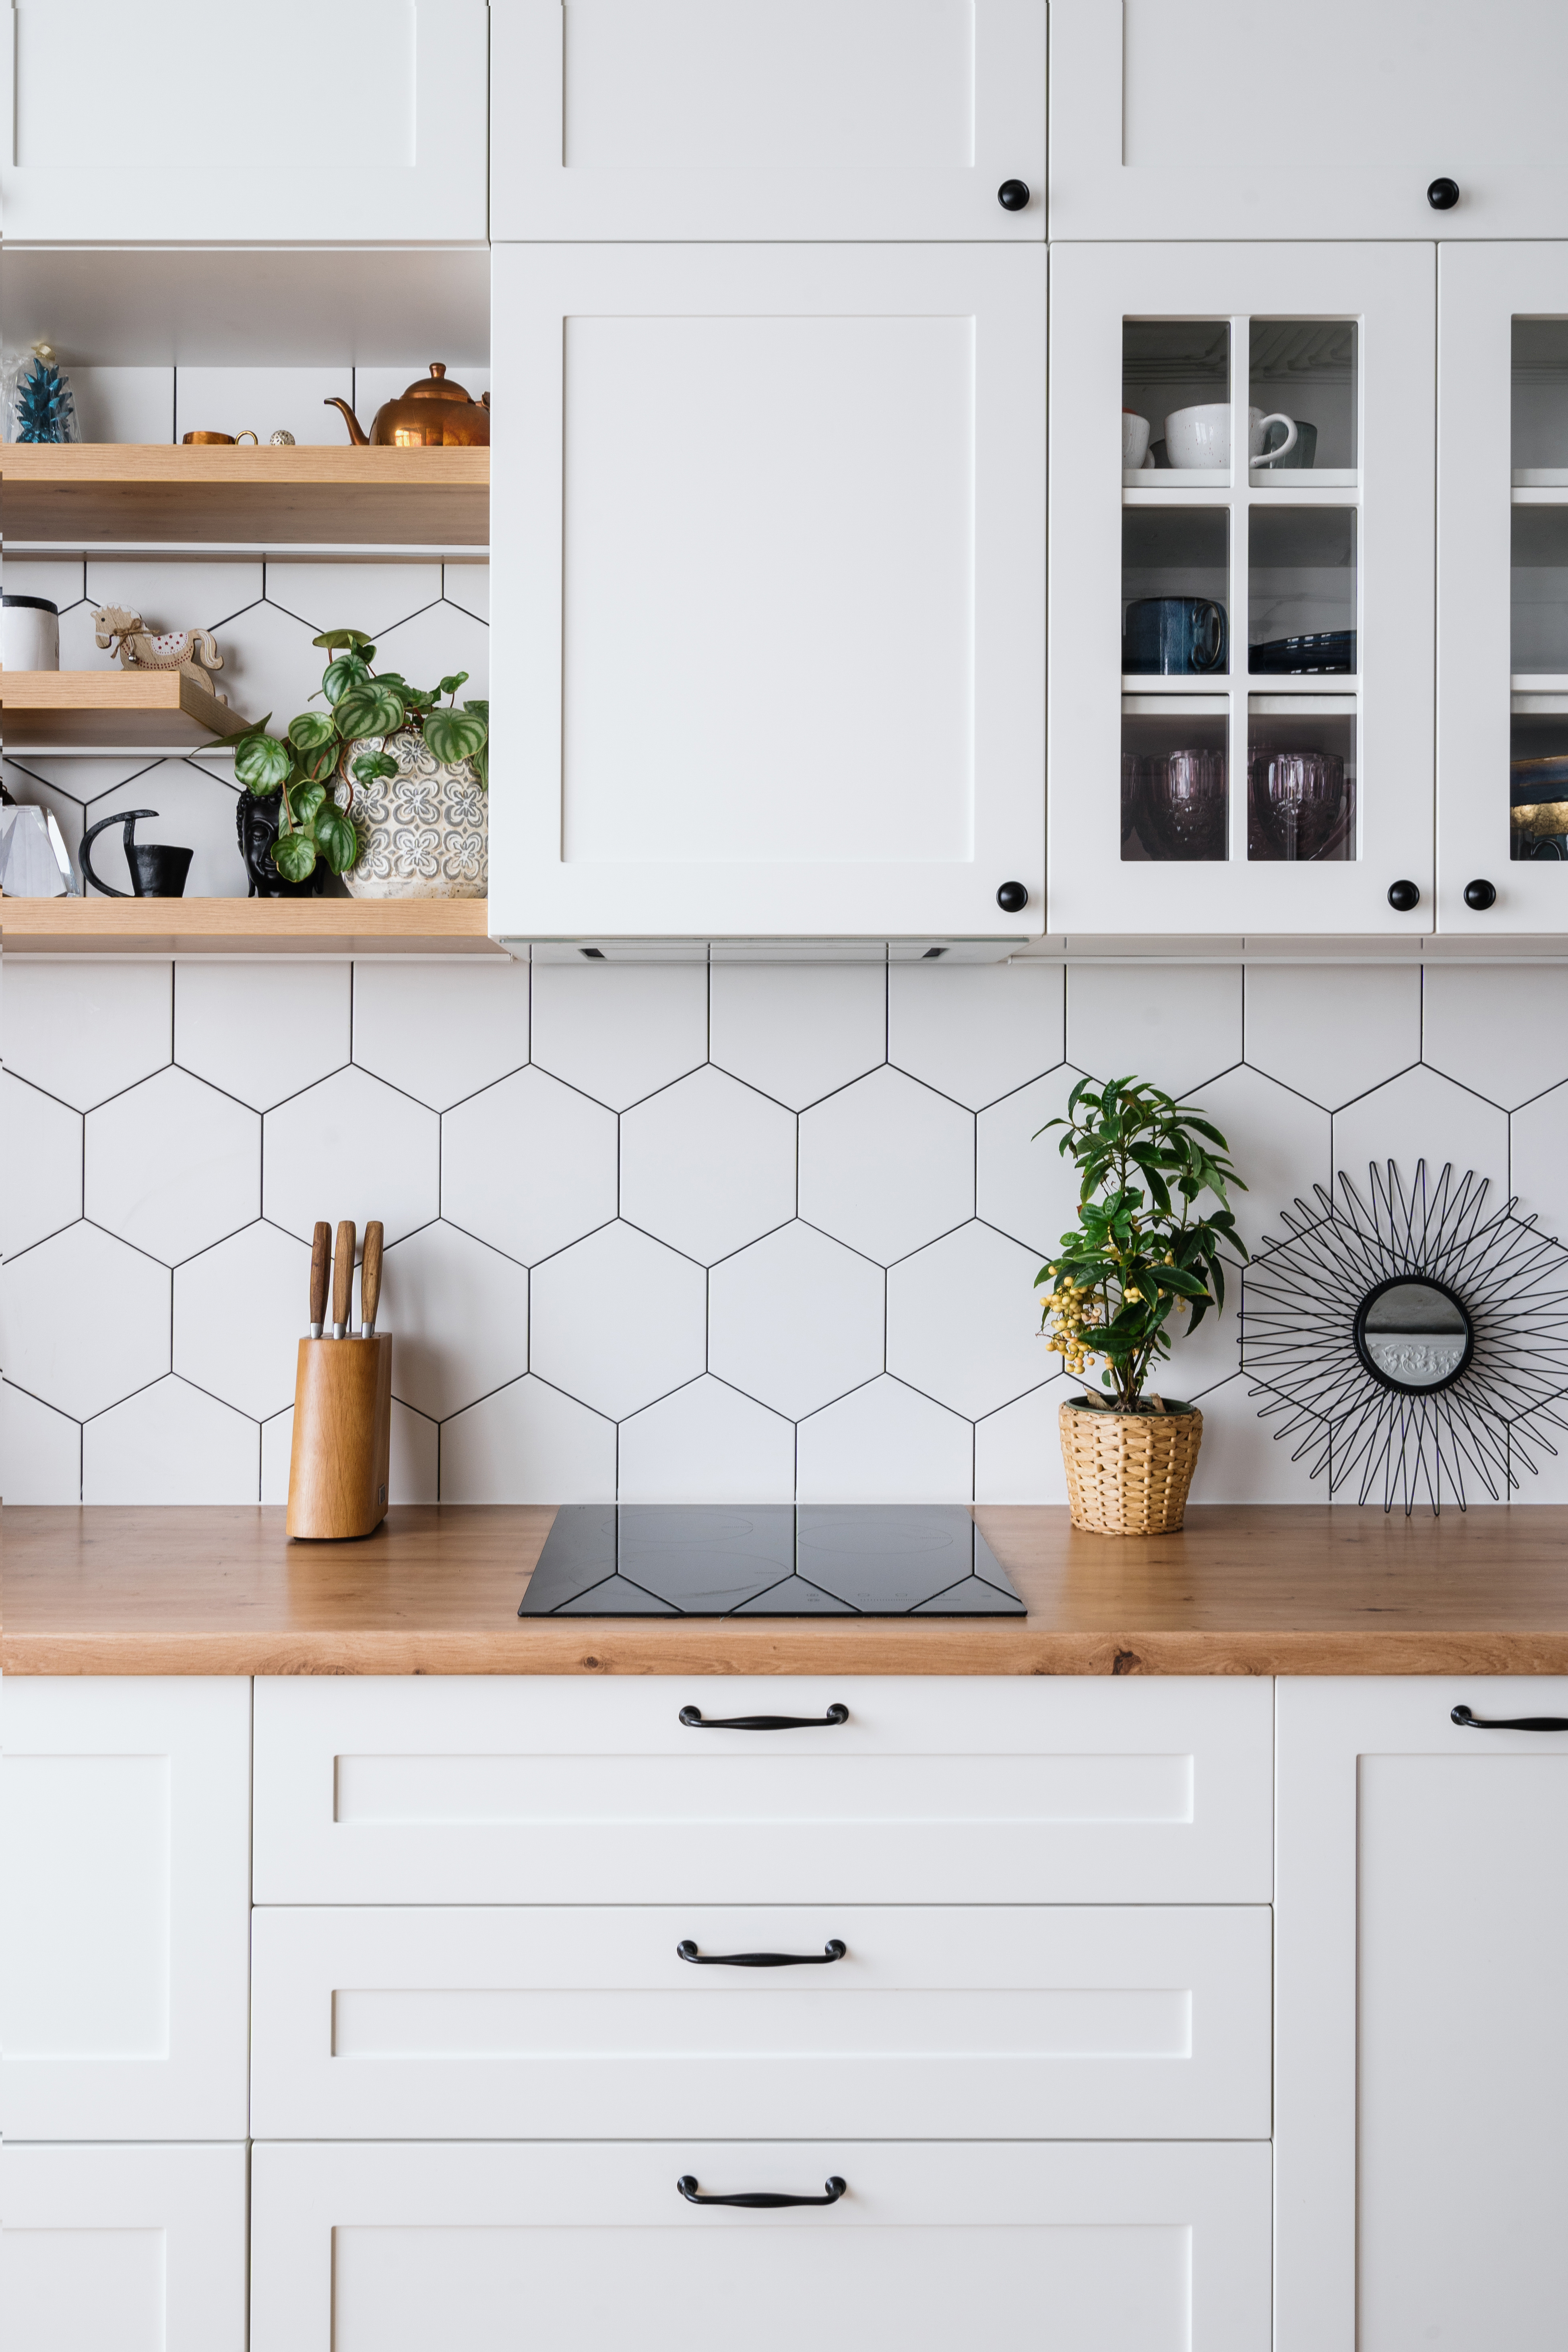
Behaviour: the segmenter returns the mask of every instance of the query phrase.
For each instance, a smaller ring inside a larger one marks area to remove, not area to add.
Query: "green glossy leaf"
[[[336,706],[333,716],[339,733],[350,740],[372,736],[387,737],[402,730],[405,716],[403,698],[381,678],[359,683],[348,688]]]
[[[371,674],[368,665],[363,657],[353,653],[345,653],[339,656],[327,667],[322,678],[322,689],[329,702],[335,705],[350,687],[368,679]]]
[[[464,701],[461,707],[464,711],[483,719],[489,725],[489,704],[488,698],[470,698]]]
[[[332,739],[318,749],[300,755],[296,763],[301,778],[308,782],[325,782],[331,776],[341,753],[342,746],[334,733]]]
[[[307,711],[297,716],[290,721],[288,732],[289,740],[297,752],[309,752],[318,751],[337,741],[337,732],[332,718],[327,714]]]
[[[463,672],[442,677],[437,690],[437,694],[443,694],[450,698],[455,698],[457,690],[462,684],[467,683],[469,674]]]
[[[474,715],[447,709],[426,712],[424,722],[425,740],[434,757],[444,763],[451,763],[470,757],[485,744],[489,734],[486,723]]]
[[[302,783],[291,795],[296,823],[301,826],[307,826],[326,800],[325,787],[320,782]]]
[[[385,752],[361,753],[351,762],[350,774],[355,782],[367,787],[378,779],[395,777],[398,772],[398,762]]]
[[[263,796],[279,788],[288,780],[293,762],[289,746],[267,735],[257,733],[240,738],[236,746],[235,769],[237,782]]]
[[[374,660],[374,647],[371,638],[364,633],[353,629],[342,629],[323,633],[314,637],[311,642],[318,648],[335,651],[341,648],[352,648],[359,652],[366,662]]]
[[[488,742],[471,756],[471,761],[482,790],[488,791],[489,746]]]
[[[316,814],[314,827],[316,837],[332,870],[340,874],[348,870],[356,863],[359,854],[358,835],[351,818],[334,803],[329,803]]]
[[[279,872],[289,881],[299,883],[308,879],[315,868],[317,851],[310,834],[296,831],[280,836],[273,847],[273,858]]]

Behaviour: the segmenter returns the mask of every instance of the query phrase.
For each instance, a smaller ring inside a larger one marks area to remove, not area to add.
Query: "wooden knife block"
[[[292,1539],[351,1538],[367,1536],[380,1524],[386,1512],[389,1472],[392,1337],[300,1340],[287,1521],[287,1536]]]

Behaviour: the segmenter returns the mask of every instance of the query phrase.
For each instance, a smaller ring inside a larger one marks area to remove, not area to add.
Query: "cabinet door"
[[[1093,246],[1052,247],[1048,930],[1073,933],[1309,934],[1426,930],[1432,924],[1435,254],[1432,247]],[[1389,904],[1397,880],[1420,892],[1414,908]]]
[[[646,2352],[743,2342],[751,2352],[792,2352],[823,2338],[936,2352],[978,2339],[999,2352],[1029,2352],[1047,2341],[1082,2352],[1268,2352],[1269,2151],[1260,2145],[990,2147],[973,2143],[872,2145],[816,2140],[782,2144],[673,2142],[637,2146],[257,2146],[254,2155],[251,2352],[425,2352],[441,2343],[479,2352],[510,2352],[520,2340],[604,2352],[631,2342]],[[691,2205],[677,2188],[682,2177],[718,2195],[762,2191],[816,2196],[836,2177],[847,2189],[832,2206],[763,2210]]]
[[[104,0],[15,0],[0,49],[0,100],[7,130],[0,182],[6,240],[92,245],[329,242],[426,243],[486,238],[487,9],[483,0],[270,0],[261,15],[221,5],[154,31],[143,13]]]
[[[247,2126],[250,1683],[245,1678],[7,1678],[5,1685],[0,1883],[5,1888],[6,1931],[1,1942],[4,2131],[15,2139],[244,2139]]]
[[[1439,248],[1437,840],[1439,928],[1472,934],[1561,931],[1568,922],[1568,244],[1520,244]],[[1496,893],[1490,903],[1468,904],[1465,890],[1478,881]]]
[[[1045,234],[1046,0],[795,0],[787,7],[734,5],[734,0],[495,0],[493,21],[492,235],[499,239],[987,239],[1041,242]],[[999,187],[1021,181],[1027,195],[1015,210],[999,203]]]
[[[1278,1684],[1277,2103],[1277,2347],[1282,2352],[1403,2352],[1425,2343],[1521,2345],[1559,2340],[1568,2284],[1562,2213],[1568,2179],[1561,2124],[1568,2095],[1568,1678],[1294,1680]],[[1557,1720],[1555,1731],[1458,1727],[1450,1716],[1460,1704],[1480,1718]]]
[[[1051,0],[1049,227],[1052,237],[1484,237],[1568,235],[1568,187],[1557,162],[1562,79],[1568,71],[1568,16],[1551,0],[1427,0],[1420,9],[1367,9],[1361,0],[1317,0],[1308,14],[1229,0]],[[1426,192],[1440,178],[1458,184],[1458,202],[1436,210]]]
[[[247,2155],[245,2146],[10,2146],[0,2154],[0,2305],[13,2352],[235,2352],[246,2345]]]
[[[1045,269],[1044,249],[812,246],[762,249],[498,247],[493,259],[496,407],[509,421],[493,451],[494,621],[503,656],[493,697],[489,919],[498,935],[531,938],[950,934],[1017,938],[1040,930],[1043,834]],[[1007,915],[995,894],[1010,879],[1029,890],[1027,908]]]

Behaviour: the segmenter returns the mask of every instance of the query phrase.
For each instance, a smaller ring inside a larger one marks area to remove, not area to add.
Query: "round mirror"
[[[1408,1392],[1427,1392],[1443,1389],[1458,1379],[1469,1362],[1474,1344],[1473,1324],[1461,1300],[1448,1287],[1426,1276],[1386,1281],[1368,1292],[1357,1307],[1353,1340],[1362,1363],[1385,1388]]]

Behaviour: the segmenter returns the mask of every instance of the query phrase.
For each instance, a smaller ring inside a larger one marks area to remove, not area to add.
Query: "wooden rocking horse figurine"
[[[223,658],[212,632],[201,627],[174,632],[154,633],[146,631],[141,614],[108,604],[94,611],[95,642],[100,650],[117,645],[119,660],[123,668],[178,670],[216,695],[217,700],[226,704],[226,696],[217,692],[209,674],[223,667]]]

